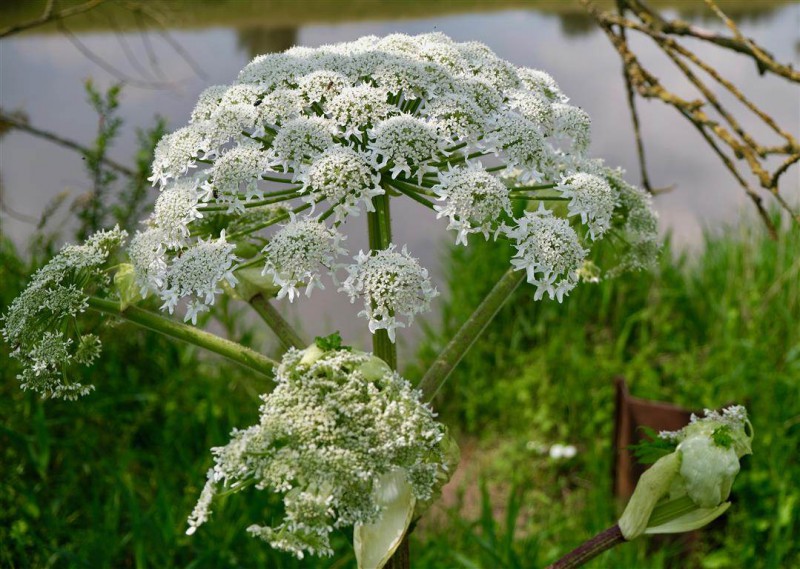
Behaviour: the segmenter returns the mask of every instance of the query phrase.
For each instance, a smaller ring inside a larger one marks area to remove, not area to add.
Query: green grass
[[[619,510],[609,494],[614,375],[625,375],[634,394],[702,409],[742,401],[750,410],[756,434],[753,456],[747,457],[733,490],[734,504],[723,523],[701,533],[691,560],[682,559],[674,542],[656,547],[646,540],[621,546],[593,563],[592,567],[787,567],[799,565],[800,475],[800,232],[786,228],[776,243],[751,227],[709,236],[697,258],[674,258],[668,249],[656,274],[632,274],[596,285],[582,285],[562,304],[532,301],[530,288],[522,287],[455,372],[436,402],[444,420],[455,427],[470,452],[464,462],[465,480],[413,535],[413,567],[539,568],[615,521]],[[0,567],[351,567],[354,562],[346,531],[337,535],[337,558],[301,563],[247,536],[243,529],[278,512],[275,498],[257,493],[229,497],[215,506],[212,520],[191,538],[184,535],[185,525],[211,462],[209,448],[227,442],[230,429],[251,424],[257,416],[258,396],[269,383],[215,358],[200,358],[197,351],[121,325],[106,332],[105,353],[85,379],[97,385],[97,391],[78,403],[46,401],[20,391],[4,343],[0,352]],[[452,287],[444,311],[444,332],[430,334],[421,351],[421,361],[429,360],[505,267],[506,259],[476,242],[475,247],[454,249],[448,261]],[[6,238],[0,240],[0,313],[21,289],[35,263],[22,260]],[[573,443],[580,451],[574,460],[557,463],[531,450],[528,441]]]

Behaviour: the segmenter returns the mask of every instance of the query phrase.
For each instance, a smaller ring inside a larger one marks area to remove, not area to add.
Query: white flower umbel
[[[391,342],[395,342],[395,329],[412,324],[415,315],[428,310],[430,302],[438,293],[431,283],[426,269],[421,266],[417,260],[410,255],[404,246],[401,252],[396,251],[394,243],[386,249],[359,253],[354,264],[347,267],[348,275],[340,289],[348,294],[353,302],[358,298],[363,298],[364,310],[358,314],[364,316],[369,320],[369,329],[373,333],[380,329],[386,329]],[[407,317],[407,322],[397,321],[400,316]]]
[[[194,109],[191,114],[190,122],[204,121],[209,120],[214,112],[218,107],[229,86],[225,85],[215,85],[205,89],[200,95]]]
[[[2,318],[4,325],[1,333],[12,350],[10,355],[20,361],[22,372],[17,376],[23,389],[35,390],[45,398],[75,399],[90,392],[94,386],[74,382],[66,376],[71,365],[90,365],[100,352],[100,342],[95,335],[83,332],[76,324],[78,315],[86,310],[90,286],[94,291],[109,285],[107,273],[104,269],[111,252],[122,244],[127,233],[117,227],[112,230],[97,232],[82,245],[67,245],[49,262],[35,273],[27,289],[13,301]]]
[[[578,107],[562,103],[556,103],[552,106],[555,134],[563,141],[571,141],[572,149],[578,156],[582,156],[588,149],[591,139],[591,120],[587,113]]]
[[[366,84],[344,88],[338,95],[331,100],[326,109],[330,117],[342,131],[345,138],[352,136],[359,138],[370,128],[379,122],[398,112],[397,108],[387,102],[387,92]]]
[[[325,199],[334,207],[336,221],[342,221],[348,214],[359,215],[361,203],[369,211],[373,211],[372,197],[384,194],[384,190],[379,186],[380,176],[373,168],[367,156],[349,147],[334,146],[325,152],[315,160],[301,178],[306,201],[313,203]]]
[[[595,240],[601,237],[609,229],[613,213],[618,204],[618,198],[617,194],[606,180],[596,175],[585,173],[578,173],[564,178],[558,189],[562,192],[562,196],[570,199],[568,206],[570,216],[579,216],[583,224],[587,225],[591,238]]]
[[[252,143],[244,145],[237,146],[222,154],[215,162],[213,167],[209,170],[210,180],[204,184],[213,190],[219,202],[229,204],[230,211],[240,211],[246,201],[260,197],[264,194],[259,188],[258,183],[261,178],[269,169],[269,155],[257,144]],[[244,194],[240,194],[240,190],[244,190]]]
[[[279,89],[264,97],[257,109],[259,124],[266,124],[272,127],[279,127],[280,125],[301,115],[303,110],[304,102],[299,91],[291,89]],[[257,134],[262,134],[262,132],[257,132]]]
[[[555,119],[553,109],[551,103],[544,94],[538,92],[527,90],[516,90],[510,93],[510,99],[509,104],[515,111],[530,121],[538,126],[542,133],[546,136],[550,136],[553,132]]]
[[[154,208],[152,219],[155,226],[163,231],[163,240],[167,248],[178,248],[184,245],[190,234],[189,226],[194,220],[203,218],[202,214],[198,209],[200,194],[197,189],[199,181],[188,178],[182,178],[164,188],[164,189],[157,199]]]
[[[322,104],[336,96],[346,87],[351,86],[347,77],[343,74],[337,71],[324,69],[320,69],[300,78],[298,87],[301,94],[306,105],[310,105],[314,103]]]
[[[496,141],[496,151],[504,155],[508,166],[520,170],[519,178],[521,182],[540,181],[554,176],[553,152],[537,124],[516,113],[509,113],[497,119],[497,126],[493,136]]]
[[[135,280],[140,289],[141,296],[146,297],[150,291],[157,292],[163,287],[167,274],[167,261],[166,252],[170,240],[167,233],[163,229],[155,228],[150,228],[144,231],[138,231],[131,240],[128,249],[128,256],[134,270]]]
[[[471,233],[482,233],[486,239],[499,226],[501,215],[511,215],[511,203],[508,189],[497,177],[490,174],[478,163],[464,167],[459,167],[440,175],[440,183],[432,188],[444,205],[436,205],[437,218],[448,217],[449,221],[447,229],[458,231],[456,243],[467,246],[467,236]]]
[[[537,287],[534,297],[538,301],[546,292],[551,298],[557,298],[559,302],[574,288],[578,281],[578,271],[582,265],[587,252],[581,245],[576,233],[566,220],[556,216],[542,205],[536,212],[527,212],[518,222],[517,227],[505,230],[508,237],[515,241],[516,253],[511,262],[516,269],[527,271],[527,281]]]
[[[334,144],[332,133],[334,126],[328,119],[317,117],[299,117],[284,124],[275,137],[270,152],[270,166],[279,167],[284,171],[292,171],[296,174],[309,162],[313,160]]]
[[[437,98],[425,105],[422,111],[429,121],[436,126],[441,135],[452,141],[464,141],[473,142],[484,131],[486,123],[486,117],[476,101],[462,95],[450,95]]]
[[[370,133],[370,147],[375,163],[379,169],[387,169],[394,179],[401,173],[408,177],[415,175],[420,183],[425,173],[437,170],[428,163],[433,159],[441,157],[445,146],[435,127],[421,119],[408,115],[403,115],[390,118],[378,124]]]
[[[381,517],[378,482],[384,475],[397,469],[404,473],[415,498],[425,501],[435,490],[437,471],[444,463],[440,445],[445,429],[435,421],[432,409],[419,401],[419,392],[381,360],[371,355],[348,349],[322,350],[316,345],[302,351],[290,348],[277,370],[275,390],[263,397],[259,423],[244,430],[234,430],[229,445],[212,449],[215,462],[197,506],[190,516],[188,534],[208,519],[215,490],[241,490],[254,485],[256,489],[283,494],[284,519],[273,525],[251,525],[247,532],[302,559],[306,555],[333,555],[329,537],[334,529],[373,522]]]
[[[209,122],[214,125],[213,134],[209,137],[212,148],[212,152],[216,152],[220,146],[224,144],[230,139],[243,140],[242,131],[252,131],[256,129],[259,122],[259,111],[257,106],[263,95],[263,89],[253,85],[234,85],[223,94],[219,104],[212,113]]]
[[[153,173],[149,180],[163,186],[169,180],[186,174],[189,169],[196,167],[196,159],[209,149],[208,134],[205,123],[194,123],[166,136],[160,140],[155,149],[152,169]]]
[[[164,303],[162,307],[172,313],[179,300],[185,297],[195,296],[188,304],[185,320],[196,324],[198,314],[207,310],[214,302],[216,295],[222,292],[218,284],[224,280],[233,287],[238,279],[233,275],[234,265],[237,259],[233,253],[235,245],[227,242],[224,230],[219,238],[206,240],[201,239],[193,246],[183,251],[182,255],[176,258],[168,269],[165,283],[160,295]]]
[[[519,68],[518,75],[522,83],[525,88],[536,93],[541,93],[552,102],[565,103],[569,100],[561,91],[556,82],[550,75],[543,71],[529,68]]]
[[[505,224],[521,232],[535,220],[550,232],[522,240],[554,239],[560,244],[531,265],[532,246],[525,245],[526,257],[516,256],[514,266],[526,268],[540,298],[546,293],[561,299],[578,280],[593,280],[625,270],[651,267],[658,252],[656,221],[649,195],[623,182],[620,173],[589,157],[590,119],[584,111],[570,104],[550,74],[538,70],[513,66],[480,42],[457,42],[439,32],[415,36],[396,34],[313,48],[298,46],[281,53],[257,57],[242,70],[233,86],[212,86],[201,94],[188,126],[162,139],[156,151],[152,179],[167,188],[147,226],[162,231],[163,243],[149,230],[136,238],[136,279],[141,287],[165,295],[166,271],[186,250],[226,229],[249,266],[269,266],[259,253],[278,228],[269,218],[254,219],[255,208],[281,203],[282,213],[306,211],[332,221],[336,228],[364,210],[392,223],[391,203],[409,199],[436,212],[457,235],[456,243],[467,244],[469,233],[489,235]],[[274,277],[283,270],[281,293],[296,299],[300,283],[316,288],[330,271],[328,263],[317,262],[313,270],[267,268]],[[592,261],[613,257],[592,255],[583,248],[599,248],[612,227],[620,238],[613,247],[623,255],[617,265],[598,267]],[[198,202],[193,204],[190,193],[170,188],[187,188],[198,180]],[[542,202],[551,213],[521,214],[529,204],[533,210]],[[165,298],[165,310],[174,307],[174,295]],[[311,241],[320,237],[309,224]],[[200,304],[192,304],[191,311],[204,309]],[[370,319],[375,328],[382,316]]]
[[[309,297],[314,287],[323,289],[320,273],[320,267],[332,269],[337,256],[347,252],[340,244],[344,237],[337,231],[312,218],[299,220],[293,218],[290,222],[279,230],[270,240],[263,250],[266,258],[262,274],[272,276],[274,281],[280,288],[277,299],[288,296],[291,303],[298,294],[297,285],[305,282],[305,294]]]

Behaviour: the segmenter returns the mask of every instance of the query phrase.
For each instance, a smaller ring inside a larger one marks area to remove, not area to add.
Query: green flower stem
[[[528,201],[569,201],[572,199],[567,197],[555,196],[534,196],[520,195],[511,194],[508,198],[513,199]]]
[[[398,189],[398,186],[408,189],[417,193],[431,197],[439,197],[436,193],[428,188],[415,185],[405,180],[394,179],[392,180],[387,180],[388,183]]]
[[[615,525],[614,526],[600,533],[588,540],[566,555],[551,565],[546,569],[569,569],[579,567],[604,552],[626,541],[622,535],[619,526]]]
[[[465,161],[471,159],[490,155],[486,152],[477,151],[472,153],[468,155],[459,154],[455,156],[439,162],[435,163],[434,162],[434,166],[441,167],[451,165],[455,165]]]
[[[396,182],[389,182],[389,184],[401,193],[406,196],[430,209],[434,209],[434,204],[430,201],[420,195],[415,191],[411,189],[399,184],[395,181]]]
[[[89,308],[97,312],[114,316],[174,339],[178,339],[208,350],[250,369],[269,376],[278,362],[242,345],[191,326],[181,323],[144,309],[134,306],[130,306],[122,310],[120,302],[91,296],[88,300]]]
[[[302,340],[299,335],[275,308],[268,299],[259,293],[254,296],[249,302],[255,310],[268,326],[273,330],[280,341],[286,349],[293,347],[300,349],[305,348],[308,344]]]
[[[441,352],[422,378],[418,387],[422,392],[422,399],[427,402],[431,401],[442,386],[450,374],[483,331],[516,289],[525,278],[525,271],[521,271],[510,268],[498,281],[489,293],[461,327],[445,348]]]
[[[453,152],[461,149],[462,148],[466,147],[468,143],[466,142],[462,142],[458,144],[445,149],[445,152]]]
[[[375,251],[388,248],[391,243],[391,221],[388,195],[384,194],[373,197],[372,201],[375,211],[367,214],[369,240],[370,249]],[[376,331],[373,335],[373,351],[376,356],[382,359],[393,369],[397,369],[397,360],[396,345],[388,338],[388,332],[384,329]]]
[[[267,205],[279,203],[293,199],[296,196],[288,195],[283,195],[285,196],[274,197],[270,199],[257,200],[249,203],[245,203],[243,207],[247,209]],[[225,204],[214,204],[212,205],[202,206],[197,209],[202,212],[225,211],[229,210],[229,206]]]
[[[226,236],[228,241],[233,241],[257,231],[265,228],[290,218],[290,213],[286,213],[244,230]],[[306,203],[291,210],[295,214],[310,208],[312,204],[310,203]]]
[[[323,221],[327,219],[333,214],[334,214],[336,210],[336,206],[332,206],[319,217],[318,221]]]
[[[251,267],[256,265],[260,263],[265,260],[266,256],[263,254],[258,254],[240,265],[236,266],[235,270],[239,270]]]
[[[552,184],[548,184],[528,186],[518,186],[509,188],[509,191],[513,192],[518,191],[536,191],[556,188],[559,185],[554,183]]]
[[[297,183],[289,179],[276,177],[264,175],[260,176],[264,180],[279,183],[291,184],[295,184]]]

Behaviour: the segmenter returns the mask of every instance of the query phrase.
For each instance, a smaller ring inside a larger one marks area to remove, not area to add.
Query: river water
[[[168,118],[171,130],[184,125],[200,91],[208,85],[231,83],[239,71],[255,54],[284,49],[295,44],[312,46],[350,40],[369,34],[444,32],[459,41],[478,40],[487,44],[500,56],[518,65],[542,69],[552,74],[573,103],[585,108],[593,120],[593,154],[627,170],[630,181],[640,180],[619,58],[604,35],[584,17],[527,9],[492,10],[488,1],[481,13],[453,13],[425,18],[382,19],[380,13],[365,21],[308,22],[236,24],[198,23],[170,30],[170,42],[154,31],[75,28],[72,38],[46,29],[0,40],[0,105],[6,111],[25,110],[32,124],[86,144],[92,142],[97,120],[86,103],[82,81],[90,77],[102,88],[116,79],[83,52],[87,51],[135,82],[124,89],[120,111],[126,127],[110,155],[121,162],[129,162],[135,145],[134,127],[148,127],[156,113]],[[656,198],[662,232],[672,232],[674,243],[689,248],[699,243],[703,229],[736,222],[749,203],[742,191],[689,123],[659,102],[639,102],[647,150],[650,179],[655,186],[674,186],[673,190]],[[91,187],[78,154],[21,132],[11,132],[0,140],[0,167],[5,203],[18,212],[36,216],[55,195],[67,189],[75,197]],[[741,86],[780,123],[797,134],[800,129],[800,106],[797,87],[777,78],[760,78],[751,64],[709,47],[697,46],[710,64]],[[753,1],[754,13],[741,21],[741,29],[773,53],[779,61],[795,61],[799,51],[800,5],[792,3],[762,10]],[[441,283],[439,265],[449,234],[423,208],[397,205],[395,241],[408,247]],[[339,329],[352,340],[366,341],[365,322],[351,318],[358,310],[331,289],[290,310],[293,319],[302,319],[309,336]],[[644,63],[667,85],[688,96],[692,92],[668,61],[644,40],[634,42]],[[4,215],[3,230],[22,244],[30,234],[32,226]],[[785,177],[784,193],[797,204],[800,200],[797,168]],[[202,70],[201,77],[174,46],[187,51]],[[723,31],[714,20],[694,18],[698,24]],[[367,243],[354,237],[348,245],[354,251]],[[401,352],[411,350],[416,334],[410,334]],[[309,10],[306,21],[326,18]]]

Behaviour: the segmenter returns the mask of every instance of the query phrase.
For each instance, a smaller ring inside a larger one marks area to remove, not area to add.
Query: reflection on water
[[[519,9],[525,2],[510,2],[513,10],[405,19],[340,22],[333,24],[301,24],[325,16],[306,9],[306,20],[275,17],[271,26],[263,11],[245,26],[239,13],[236,25],[174,30],[172,36],[202,67],[207,78],[197,78],[185,60],[156,33],[112,32],[96,25],[77,35],[81,43],[125,73],[137,76],[137,69],[155,59],[166,78],[181,81],[169,91],[127,87],[122,98],[122,114],[128,128],[111,156],[118,161],[129,161],[135,146],[133,126],[148,126],[156,113],[168,117],[172,129],[184,125],[200,91],[210,84],[229,84],[252,56],[298,44],[314,46],[353,39],[366,34],[384,35],[396,31],[413,34],[439,30],[459,41],[476,40],[487,43],[500,56],[520,65],[544,69],[551,73],[574,103],[585,108],[593,119],[593,153],[628,170],[631,181],[638,180],[639,174],[618,56],[592,22],[580,13]],[[734,221],[747,202],[741,190],[689,124],[659,103],[640,104],[652,180],[655,186],[675,185],[675,190],[656,199],[663,231],[672,230],[679,245],[697,243],[703,226]],[[5,110],[26,109],[33,124],[85,143],[92,141],[97,120],[84,102],[82,80],[92,75],[102,86],[113,82],[112,78],[83,56],[64,36],[45,31],[0,41],[0,104]],[[11,132],[0,141],[0,170],[8,204],[18,211],[36,215],[53,196],[66,189],[76,196],[91,186],[76,154],[20,132]],[[780,123],[797,133],[798,127],[797,88],[777,78],[760,78],[752,66],[718,51],[708,51],[708,61],[741,86]],[[750,4],[765,9],[743,12],[743,32],[765,46],[778,60],[791,61],[795,55],[800,5],[777,6],[760,2]],[[445,243],[452,238],[436,220],[398,202],[394,217],[398,222],[395,239],[419,256],[442,288],[438,266]],[[308,337],[340,328],[346,337],[366,341],[365,326],[350,326],[357,310],[333,290],[317,291],[311,301],[292,308],[307,324]],[[680,77],[646,42],[636,42],[643,61],[670,86]],[[3,219],[3,229],[21,243],[31,233],[30,226],[12,219]],[[800,202],[797,174],[785,176],[786,195]],[[352,240],[350,249],[366,246],[365,240]],[[703,25],[720,27],[709,19]]]
[[[260,54],[279,52],[286,50],[297,44],[297,28],[288,27],[273,28],[258,26],[236,29],[237,39],[237,46],[240,48],[252,58]]]

